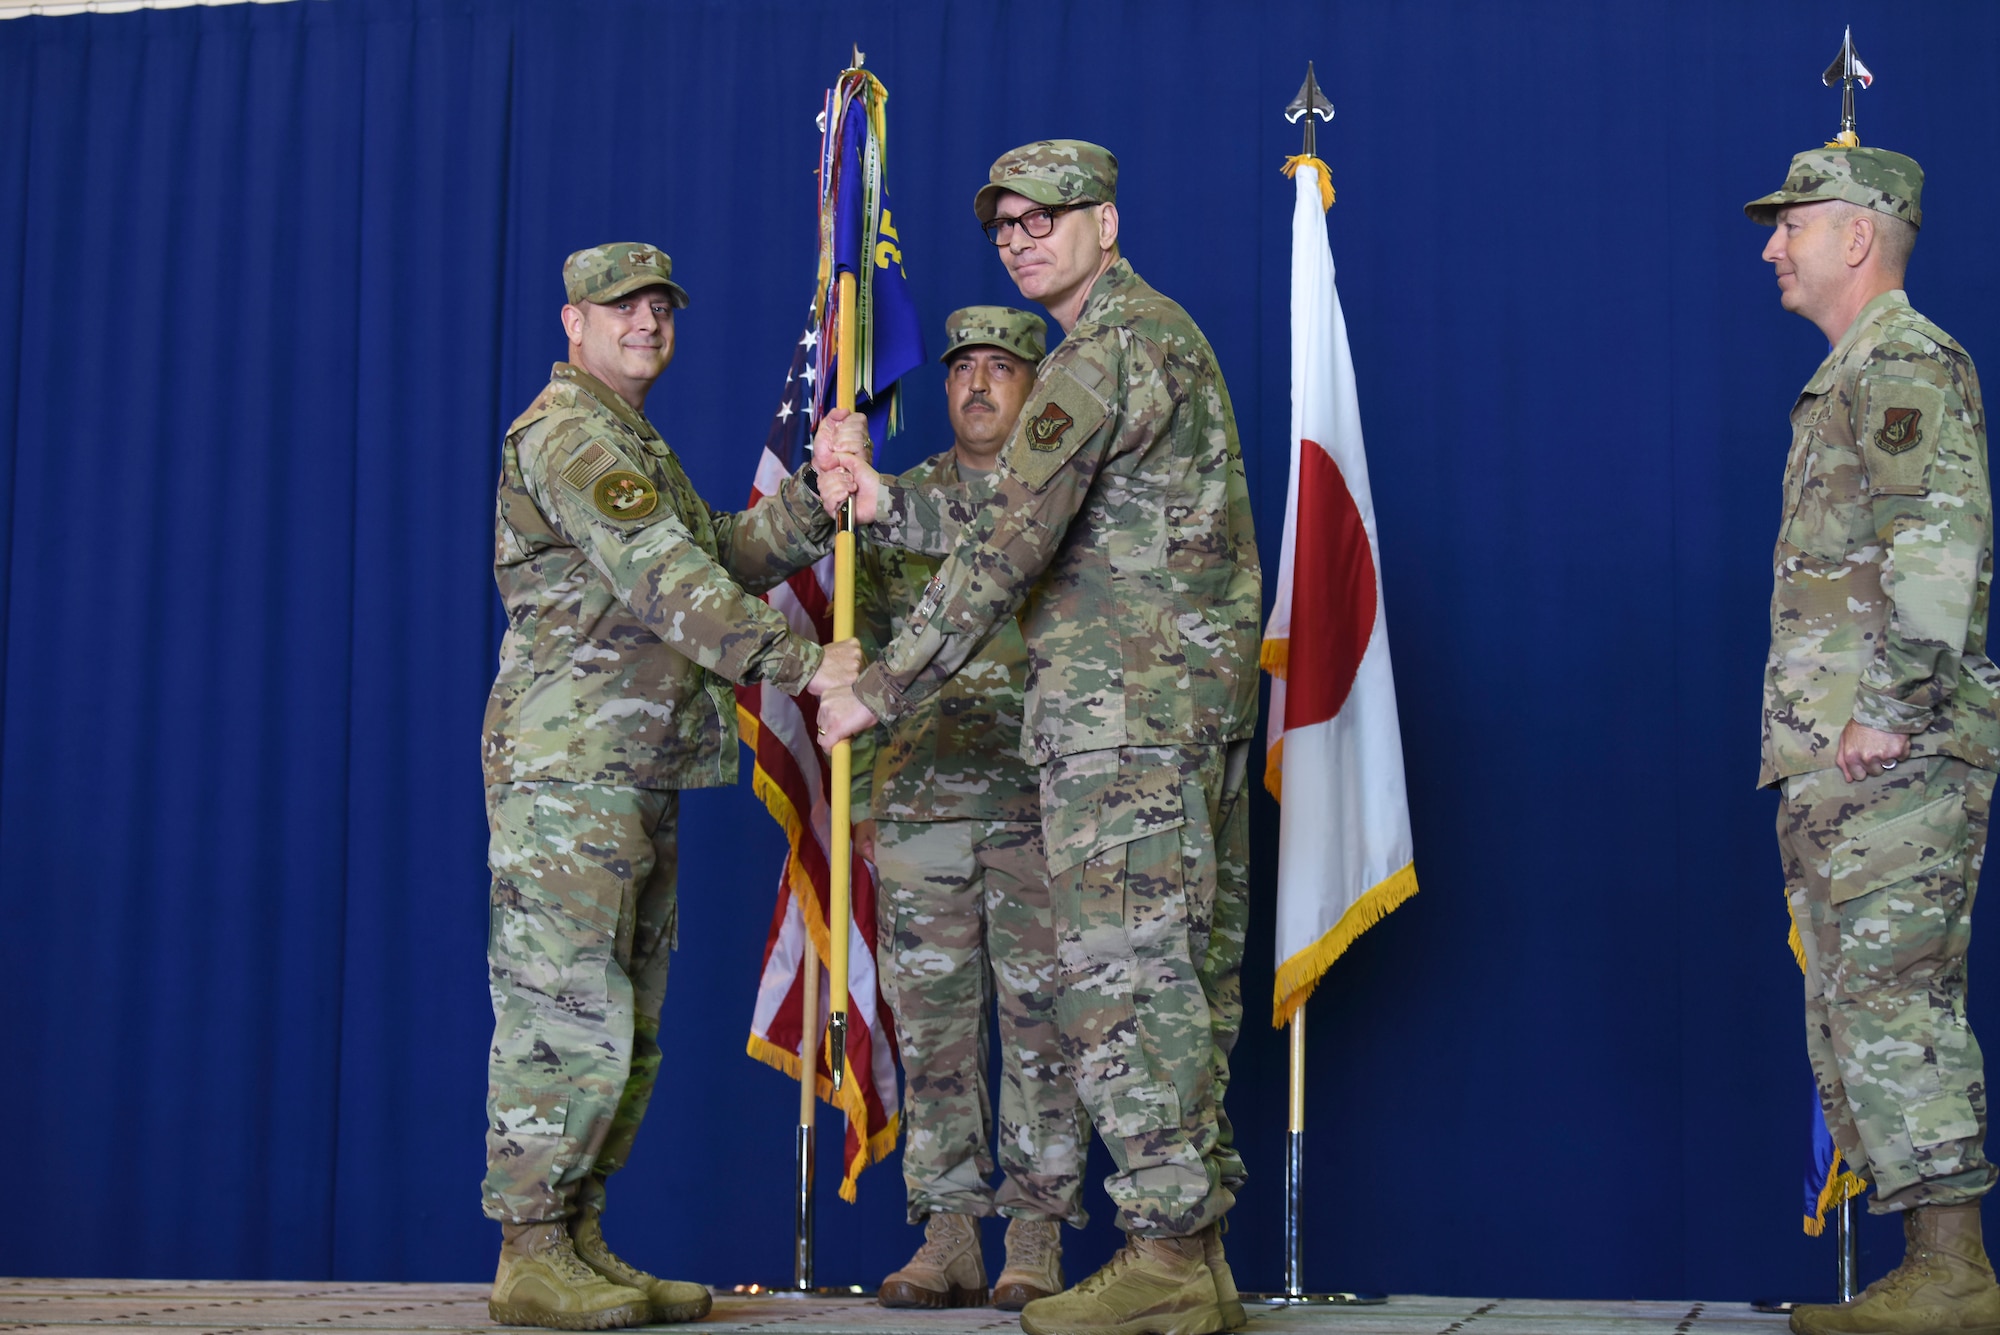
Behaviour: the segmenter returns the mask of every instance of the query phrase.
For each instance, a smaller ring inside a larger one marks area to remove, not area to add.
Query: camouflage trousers
[[[1243,1023],[1240,978],[1248,915],[1247,742],[1224,747],[1126,748],[1060,757],[1042,769],[1043,814],[1053,880],[1063,1055],[1072,1069],[1079,1093],[1116,1165],[1105,1186],[1126,1232],[1147,1236],[1187,1236],[1207,1227],[1231,1207],[1245,1174],[1223,1106],[1229,1078],[1228,1060]]]
[[[1996,1174],[1982,1151],[1987,1117],[1981,1053],[1965,1017],[1966,955],[1996,776],[1953,758],[1908,759],[1882,775],[1849,784],[1836,768],[1785,778],[1778,827],[1792,914],[1804,944],[1807,1045],[1828,1127],[1845,1160],[1874,1184],[1873,1213],[1974,1200],[1989,1189]]]
[[[935,1212],[1064,1219],[1081,1228],[1087,1221],[1079,1196],[1090,1130],[1060,1051],[1056,1013],[1055,944],[1041,829],[1029,823],[965,819],[928,822],[878,821],[876,857],[882,891],[877,974],[894,1014],[906,1078],[903,1167],[912,1224]],[[997,1149],[1003,1181],[993,1189],[993,1108],[989,1093],[989,1000],[997,1014],[1001,1057]]]
[[[489,1218],[518,1224],[566,1218],[580,1205],[602,1208],[602,1179],[623,1166],[647,1107],[660,1065],[659,1017],[677,933],[677,792],[593,784],[547,782],[492,785],[487,788],[492,878],[488,951],[495,1030],[489,1061],[484,1209]]]

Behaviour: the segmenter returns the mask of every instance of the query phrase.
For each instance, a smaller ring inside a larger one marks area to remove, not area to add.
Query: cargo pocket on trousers
[[[1954,793],[1863,829],[1833,848],[1829,860],[1830,903],[1839,905],[1933,870],[1961,853],[1968,832],[1963,793]]]
[[[1185,821],[1181,775],[1173,765],[1129,766],[1121,762],[1116,772],[1091,779],[1091,789],[1079,798],[1053,790],[1045,778],[1042,794],[1042,821],[1046,839],[1046,854],[1050,875],[1057,875],[1143,837],[1180,827]]]
[[[1945,1176],[1961,1171],[1960,1155],[1936,1155],[1937,1147],[1959,1141],[1972,1141],[1980,1135],[1979,1124],[1966,1092],[1940,1087],[1935,1071],[1922,1083],[1931,1086],[1932,1092],[1904,1102],[1903,1118],[1912,1146],[1919,1151],[1927,1151],[1919,1157],[1919,1170],[1923,1177]]]
[[[1156,898],[1132,882],[1146,879],[1162,842],[1178,854],[1178,831],[1170,830],[1161,835],[1128,840],[1057,876],[1054,891],[1062,988],[1058,1002],[1067,1056],[1075,1043],[1072,1066],[1075,1082],[1098,1118],[1101,1133],[1126,1141],[1181,1125],[1181,1104],[1172,1080],[1156,1068],[1151,1049],[1159,1043],[1161,1018],[1140,995],[1151,990],[1148,964],[1134,938],[1134,907]]]

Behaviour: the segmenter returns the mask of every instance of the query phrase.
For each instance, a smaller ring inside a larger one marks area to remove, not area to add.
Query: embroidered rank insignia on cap
[[[617,470],[605,474],[597,480],[591,492],[593,502],[602,513],[614,519],[623,521],[642,518],[652,513],[658,502],[658,492],[654,485],[636,473],[625,470]]]
[[[1914,408],[1889,408],[1885,410],[1882,427],[1874,436],[1875,445],[1886,453],[1893,455],[1902,453],[1918,445],[1923,437],[1920,428],[1922,410]]]
[[[563,482],[579,490],[583,490],[610,468],[616,460],[616,455],[598,443],[592,441],[565,466],[560,475]]]
[[[1073,417],[1051,400],[1028,424],[1029,439],[1031,448],[1038,451],[1051,451],[1057,448],[1063,436],[1074,423]]]

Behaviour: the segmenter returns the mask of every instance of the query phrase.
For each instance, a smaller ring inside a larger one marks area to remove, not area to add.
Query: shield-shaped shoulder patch
[[[1908,407],[1890,407],[1885,410],[1881,428],[1875,433],[1874,444],[1884,452],[1893,455],[1902,453],[1918,445],[1922,438],[1921,424],[1922,410]]]

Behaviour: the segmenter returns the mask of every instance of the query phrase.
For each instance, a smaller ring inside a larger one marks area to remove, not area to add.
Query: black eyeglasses
[[[1017,224],[1033,239],[1045,238],[1051,234],[1058,216],[1069,211],[1093,206],[1098,202],[1086,200],[1064,205],[1039,207],[1011,217],[996,217],[982,224],[982,229],[990,241],[997,246],[1005,245],[1009,241],[1012,228]]]

